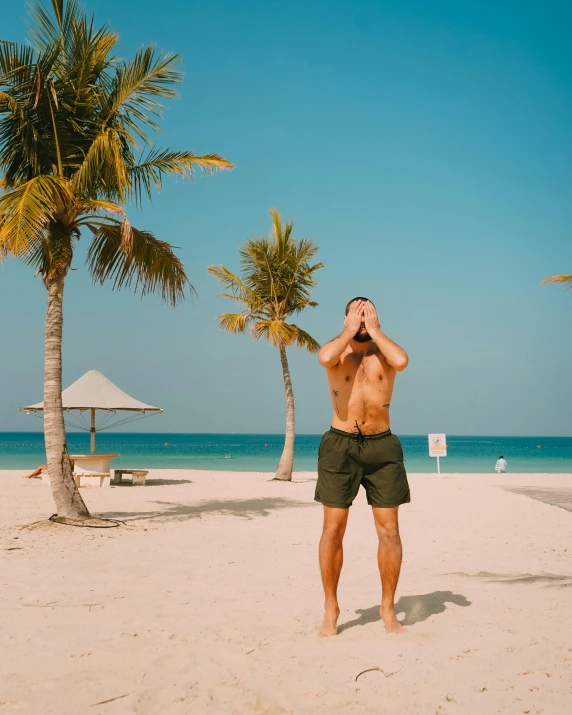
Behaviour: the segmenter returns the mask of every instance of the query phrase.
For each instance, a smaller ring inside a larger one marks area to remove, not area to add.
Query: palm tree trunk
[[[284,448],[276,473],[275,479],[279,480],[292,481],[292,476],[294,453],[295,431],[295,420],[294,397],[293,390],[285,346],[279,346],[284,381],[286,402],[286,430]]]
[[[53,498],[59,516],[78,519],[90,518],[90,514],[81,496],[73,478],[72,469],[67,448],[62,402],[62,346],[64,277],[45,278],[48,295],[45,338],[44,389],[44,434],[48,468]]]

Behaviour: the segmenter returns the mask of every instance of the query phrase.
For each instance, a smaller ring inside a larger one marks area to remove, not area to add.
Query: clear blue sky
[[[315,294],[319,307],[297,321],[323,343],[340,331],[345,301],[357,294],[369,295],[378,307],[384,330],[410,353],[410,367],[397,379],[392,418],[394,431],[405,434],[445,431],[452,434],[572,435],[572,295],[559,286],[540,286],[541,279],[556,273],[572,273],[572,4],[558,1],[396,0],[389,2],[234,0],[151,3],[92,0],[86,6],[120,33],[122,52],[127,56],[148,40],[185,57],[186,81],[167,114],[162,144],[201,152],[218,152],[238,164],[234,172],[167,185],[162,195],[131,222],[181,247],[180,254],[201,297],[173,310],[151,296],[144,300],[93,285],[82,263],[83,245],[67,282],[64,339],[64,386],[95,367],[137,398],[166,408],[164,415],[139,424],[150,431],[281,432],[284,424],[283,384],[277,351],[261,343],[219,332],[214,317],[226,307],[205,267],[218,262],[236,270],[238,246],[253,233],[269,230],[269,206],[296,220],[296,235],[314,239],[324,264]],[[19,406],[41,399],[45,289],[28,268],[11,261],[0,267],[1,340],[0,365],[0,430],[39,429],[39,421],[18,413]],[[291,357],[299,432],[318,433],[327,429],[331,413],[325,377],[315,357],[292,350]],[[21,0],[3,6],[1,38],[23,40],[26,14]]]

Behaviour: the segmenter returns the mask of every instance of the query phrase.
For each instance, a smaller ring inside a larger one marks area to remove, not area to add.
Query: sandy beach
[[[49,488],[22,478],[22,472],[0,472],[1,643],[0,712],[69,715],[241,713],[417,713],[433,715],[451,713],[569,713],[572,700],[571,589],[572,478],[568,475],[410,475],[413,502],[400,510],[404,563],[396,600],[399,617],[407,627],[406,635],[386,636],[379,618],[380,586],[375,560],[376,536],[363,492],[350,513],[340,591],[340,635],[330,639],[318,639],[322,597],[317,560],[322,508],[313,501],[315,473],[296,473],[294,483],[268,482],[269,475],[154,470],[145,487],[85,488],[81,490],[93,514],[121,519],[126,525],[113,529],[89,529],[51,524],[26,525],[48,517],[54,510]]]

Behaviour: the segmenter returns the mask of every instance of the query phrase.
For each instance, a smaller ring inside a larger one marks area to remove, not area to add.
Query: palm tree
[[[275,478],[281,480],[292,480],[295,428],[294,396],[286,351],[287,347],[294,344],[311,352],[317,352],[321,346],[313,337],[293,323],[286,322],[289,317],[317,304],[310,300],[310,292],[316,283],[313,273],[323,267],[322,263],[309,264],[319,249],[308,239],[292,239],[293,220],[283,227],[280,215],[275,208],[269,211],[273,221],[272,236],[248,240],[240,250],[242,277],[236,275],[223,266],[211,266],[208,270],[224,287],[223,297],[233,300],[242,306],[242,312],[221,314],[217,319],[220,328],[232,333],[243,333],[249,325],[252,337],[256,339],[264,338],[279,349],[284,382],[286,402],[286,430],[284,447]]]
[[[564,283],[567,289],[572,289],[572,275],[556,275],[548,278],[543,281],[542,280],[542,284],[553,283]]]
[[[106,27],[96,28],[75,0],[51,0],[51,12],[39,1],[33,7],[30,46],[0,41],[0,218],[0,257],[10,255],[20,258],[40,274],[48,293],[45,341],[44,396],[44,430],[50,481],[59,516],[84,519],[90,515],[74,482],[67,449],[61,397],[61,359],[64,285],[78,240],[88,231],[91,240],[86,261],[95,283],[111,281],[115,289],[131,287],[142,295],[156,293],[173,306],[193,291],[182,264],[170,245],[147,232],[132,227],[124,209],[132,201],[138,209],[154,190],[161,190],[164,175],[192,176],[196,167],[209,170],[232,168],[232,164],[216,154],[196,156],[191,152],[156,148],[148,134],[157,131],[164,100],[177,96],[174,86],[182,80],[178,55],[157,53],[152,46],[142,47],[131,61],[117,59],[114,54],[118,37]]]

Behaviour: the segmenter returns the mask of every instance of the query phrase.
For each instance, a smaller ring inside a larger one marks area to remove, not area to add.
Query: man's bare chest
[[[341,381],[347,384],[356,384],[363,387],[372,386],[381,386],[383,382],[388,383],[389,373],[385,361],[377,355],[358,356],[353,354],[346,357],[340,365],[340,373]]]

